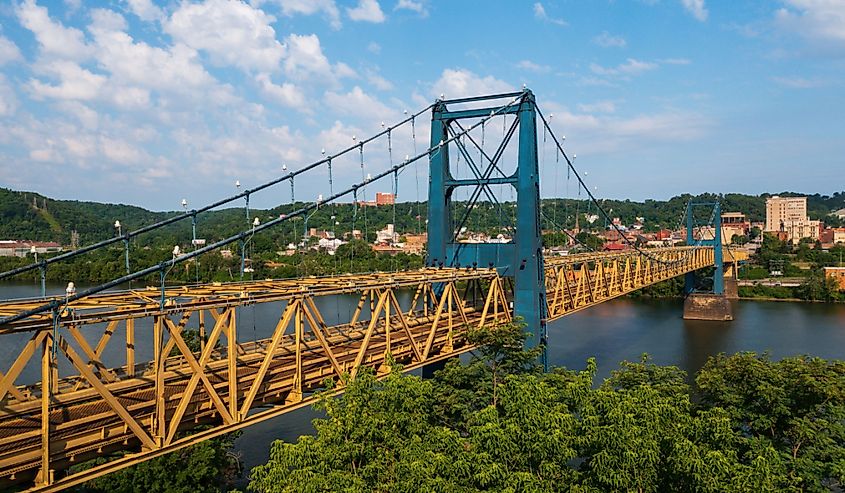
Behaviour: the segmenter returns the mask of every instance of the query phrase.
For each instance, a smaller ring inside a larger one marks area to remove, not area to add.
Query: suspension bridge
[[[239,194],[125,234],[1,274],[0,279],[37,271],[43,281],[51,264],[123,243],[127,274],[104,284],[58,296],[0,301],[0,339],[19,349],[0,375],[0,486],[31,491],[56,491],[313,404],[320,391],[337,392],[364,367],[384,376],[397,362],[406,371],[431,368],[445,360],[475,349],[467,335],[473,330],[521,320],[530,334],[527,345],[546,347],[546,323],[656,283],[683,276],[691,293],[698,272],[714,269],[712,296],[722,300],[724,268],[744,259],[740,252],[722,253],[719,204],[688,204],[685,214],[688,241],[683,247],[645,248],[631,241],[628,249],[616,252],[591,251],[544,259],[541,232],[543,221],[566,233],[540,206],[540,163],[550,142],[556,159],[596,213],[609,217],[582,179],[530,91],[439,101],[366,139],[356,140],[348,148]],[[425,267],[419,270],[172,286],[165,279],[171,268],[233,244],[239,246],[242,280],[249,241],[255,235],[343,200],[358,201],[377,180],[392,182],[395,193],[402,174],[420,163],[428,163],[428,240]],[[197,215],[245,199],[248,227],[234,236],[182,253],[158,264],[131,269],[129,241],[179,221],[192,221],[195,240]],[[275,186],[288,183],[293,204],[295,181],[310,171],[327,174],[327,194],[267,223],[249,220],[249,198]],[[480,198],[513,220],[510,242],[466,243],[459,238]],[[275,325],[267,338],[246,338],[241,315],[259,306],[273,312]],[[336,168],[345,159],[358,163],[362,178],[339,190]],[[430,112],[430,145],[416,153],[416,121]],[[387,160],[379,170],[364,154],[370,148],[386,150]],[[394,161],[399,137],[413,140],[404,159]],[[327,313],[338,296],[352,301],[350,311]],[[126,290],[127,282],[159,279],[157,285]],[[696,224],[696,207],[709,210],[709,220]],[[708,240],[693,234],[708,225],[716,234]],[[463,189],[468,190],[459,213],[456,202]],[[79,467],[93,459],[102,459],[94,467]]]

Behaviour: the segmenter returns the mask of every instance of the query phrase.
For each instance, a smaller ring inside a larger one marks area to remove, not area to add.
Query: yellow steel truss
[[[38,491],[55,491],[165,453],[265,420],[313,402],[316,391],[324,387],[327,378],[336,381],[336,390],[365,366],[384,376],[394,361],[411,370],[473,349],[466,340],[467,329],[509,321],[511,316],[501,280],[494,270],[423,269],[419,271],[173,288],[166,290],[164,306],[155,294],[135,291],[97,296],[64,310],[55,330],[46,317],[35,317],[2,329],[5,334],[24,331],[30,337],[7,372],[0,374],[0,485],[22,484]],[[238,339],[238,312],[254,303],[278,302],[281,312],[271,338],[247,342]],[[350,322],[329,327],[316,301],[322,296],[354,294],[360,297]],[[70,476],[55,473],[72,465],[120,450],[135,452],[120,459]],[[136,363],[137,328],[143,324],[151,331],[152,362]],[[36,353],[41,356],[40,381],[37,385],[15,385],[15,381]],[[117,343],[125,356],[117,367],[103,362],[104,350]],[[188,326],[204,333],[202,348],[193,352],[184,336]],[[3,312],[34,306],[44,300],[3,303]],[[63,371],[59,379],[59,364],[70,368]],[[210,428],[190,434],[201,426]]]
[[[505,284],[493,269],[425,269],[415,271],[173,287],[124,291],[93,296],[62,307],[57,316],[42,314],[0,327],[3,337],[29,337],[8,370],[0,375],[0,486],[19,485],[37,491],[56,491],[163,454],[263,421],[312,403],[328,378],[336,383],[333,392],[342,391],[342,384],[366,366],[384,376],[393,360],[409,371],[474,349],[465,339],[468,329],[510,322],[512,313]],[[646,257],[635,251],[584,254],[547,258],[545,276],[550,319],[558,318],[657,282],[713,265],[713,249],[704,247],[652,249]],[[238,313],[258,303],[278,303],[280,315],[270,338],[248,342],[238,338]],[[350,294],[358,299],[349,322],[328,325],[319,307],[319,298]],[[117,451],[129,451],[125,456],[71,476],[64,473],[70,466]],[[44,304],[44,298],[0,302],[0,318]],[[40,357],[37,385],[15,384],[37,353]],[[188,327],[200,333],[200,346],[193,351],[184,336]],[[151,354],[153,360],[140,364],[136,358],[139,344]],[[108,364],[103,360],[108,347],[112,354],[122,353],[120,364]]]

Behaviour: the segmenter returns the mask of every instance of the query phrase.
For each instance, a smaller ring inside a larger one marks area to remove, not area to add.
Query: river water
[[[832,304],[741,300],[735,303],[735,320],[731,322],[711,322],[682,320],[682,300],[647,300],[623,298],[611,301],[553,322],[549,326],[549,361],[551,365],[583,369],[588,358],[595,357],[599,368],[599,379],[606,377],[623,360],[638,360],[643,353],[649,353],[656,364],[675,365],[691,374],[699,370],[711,355],[744,351],[768,352],[775,358],[804,354],[831,359],[845,359],[845,304]],[[270,445],[275,438],[293,442],[300,435],[312,432],[311,420],[317,415],[309,409],[303,409],[246,429],[235,445],[246,470],[267,460]],[[238,324],[256,337],[268,337],[279,311],[265,307],[254,312]],[[0,299],[40,295],[40,286],[28,284],[0,285]],[[11,362],[9,355],[16,353],[16,349],[0,346],[0,371],[5,371]],[[330,301],[336,309],[337,317],[342,318],[352,300]],[[63,286],[49,286],[48,294],[63,293]]]

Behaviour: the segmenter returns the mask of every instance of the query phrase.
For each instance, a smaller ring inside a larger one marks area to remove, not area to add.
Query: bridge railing
[[[59,320],[35,316],[1,328],[0,339],[8,347],[21,347],[12,364],[0,376],[0,486],[25,485],[44,491],[61,489],[170,451],[265,420],[313,402],[316,392],[332,380],[336,388],[365,367],[384,375],[395,361],[410,370],[472,349],[466,337],[469,328],[501,324],[512,319],[505,289],[495,270],[428,269],[417,271],[168,288],[164,305],[160,303],[158,289],[108,293],[72,302]],[[120,451],[131,453],[124,457],[66,477],[67,467]],[[0,311],[16,310],[37,300],[0,303]]]

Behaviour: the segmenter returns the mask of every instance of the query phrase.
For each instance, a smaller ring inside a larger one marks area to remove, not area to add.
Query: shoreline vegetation
[[[552,368],[546,373],[538,363],[539,349],[525,349],[523,326],[516,324],[473,330],[468,337],[478,348],[467,359],[453,358],[429,380],[403,372],[398,364],[382,379],[364,370],[353,380],[343,379],[344,393],[331,398],[328,391],[314,406],[321,417],[313,420],[315,431],[292,442],[274,441],[265,464],[243,472],[233,466],[230,439],[165,456],[93,481],[74,490],[90,493],[109,492],[141,493],[166,491],[231,491],[239,477],[247,480],[246,491],[254,493],[459,491],[467,493],[527,491],[547,493],[562,491],[721,492],[768,491],[839,491],[845,483],[845,361],[796,356],[774,361],[766,354],[744,353],[712,356],[693,378],[675,366],[655,365],[646,354],[638,361],[623,361],[604,381],[598,381],[596,360],[587,359],[584,369]]]
[[[396,372],[379,381],[368,372],[349,384],[344,395],[317,403],[325,418],[314,420],[315,434],[290,443],[279,440],[273,443],[267,463],[251,469],[248,490],[257,493],[285,493],[297,491],[532,491],[541,492],[574,491],[710,492],[735,491],[836,491],[845,481],[841,460],[845,455],[845,429],[839,425],[845,411],[845,363],[801,356],[773,362],[766,354],[743,353],[712,356],[691,382],[686,373],[676,367],[655,365],[646,354],[637,362],[623,361],[602,383],[596,380],[596,361],[589,358],[583,371],[557,367],[544,374],[536,363],[537,351],[524,349],[522,328],[516,324],[473,332],[470,336],[480,347],[466,363],[453,358],[429,380]]]

